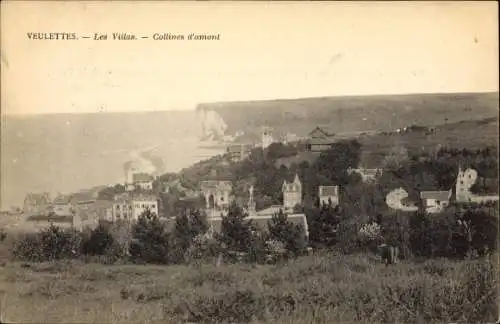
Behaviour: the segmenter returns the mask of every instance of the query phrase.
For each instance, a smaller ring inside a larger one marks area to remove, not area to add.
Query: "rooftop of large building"
[[[449,199],[450,197],[451,192],[449,191],[422,191],[420,194],[421,199],[433,199],[441,201],[445,201]]]
[[[154,180],[154,177],[151,175],[147,173],[136,173],[132,175],[132,179],[134,183],[146,182],[150,182]]]

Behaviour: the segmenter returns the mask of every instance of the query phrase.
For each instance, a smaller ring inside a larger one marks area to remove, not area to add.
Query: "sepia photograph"
[[[0,253],[0,323],[246,323],[250,324],[383,323],[497,323],[499,319],[499,86],[498,1],[315,1],[1,1]]]

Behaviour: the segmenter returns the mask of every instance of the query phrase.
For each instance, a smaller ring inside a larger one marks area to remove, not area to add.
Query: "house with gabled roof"
[[[449,205],[450,201],[451,194],[451,190],[447,191],[424,191],[420,192],[420,197],[423,203],[426,210],[430,213],[437,213],[442,211],[445,207]]]
[[[51,201],[50,200],[50,196],[48,192],[43,193],[30,193],[26,195],[24,202],[23,210],[26,215],[45,214],[49,212],[50,208]]]
[[[331,203],[333,207],[339,205],[339,187],[340,186],[337,185],[333,186],[319,186],[318,191],[319,201],[321,206],[324,205],[329,205],[329,203]]]
[[[52,210],[55,215],[60,216],[68,216],[73,215],[73,211],[74,211],[73,205],[71,201],[72,196],[70,195],[60,195],[54,199],[52,203]]]
[[[289,181],[284,180],[282,187],[283,197],[283,207],[285,211],[293,210],[295,206],[302,204],[302,184],[297,173],[295,176],[292,182],[287,182]]]
[[[321,152],[330,149],[335,141],[334,138],[335,134],[327,129],[326,128],[318,126],[310,132],[307,137],[306,144],[306,150],[312,152]]]
[[[135,173],[132,175],[133,185],[137,188],[139,188],[143,190],[152,190],[153,188],[153,183],[154,177],[151,175],[147,173],[142,172],[140,173]]]
[[[221,180],[206,180],[200,182],[200,190],[205,198],[207,216],[214,217],[221,214],[226,212],[228,208],[231,201],[232,183],[231,181]]]
[[[230,161],[235,162],[239,162],[249,157],[254,146],[251,144],[232,144],[227,147],[226,150],[227,155]]]
[[[126,193],[115,198],[115,201],[113,201],[111,213],[112,221],[124,220],[127,221],[134,221],[139,219],[140,215],[144,213],[147,210],[157,215],[159,214],[159,208],[158,199],[156,196],[147,194],[134,194]]]
[[[382,169],[378,168],[364,168],[360,167],[358,168],[348,168],[348,173],[351,174],[356,173],[360,175],[363,182],[369,182],[374,180],[378,177],[382,175],[383,171]]]

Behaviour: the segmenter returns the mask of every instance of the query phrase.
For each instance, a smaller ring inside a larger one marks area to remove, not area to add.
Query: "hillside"
[[[318,125],[328,126],[337,133],[373,130],[389,131],[412,124],[427,125],[435,125],[458,122],[463,120],[480,119],[498,116],[498,93],[463,93],[461,94],[427,94],[331,97],[260,101],[208,103],[198,105],[197,110],[207,109],[215,111],[221,116],[228,126],[227,132],[233,134],[238,131],[255,132],[265,125],[272,127],[279,133],[289,131],[303,136]]]
[[[374,135],[364,136],[359,137],[362,145],[362,159],[361,163],[367,167],[377,167],[387,152],[388,152],[394,147],[404,147],[412,152],[431,152],[442,146],[461,149],[465,148],[469,149],[490,148],[498,148],[498,134],[499,120],[497,117],[474,120],[463,120],[458,122],[440,125],[435,125],[435,132],[427,135],[425,131],[419,131],[397,134],[388,134],[378,133]]]

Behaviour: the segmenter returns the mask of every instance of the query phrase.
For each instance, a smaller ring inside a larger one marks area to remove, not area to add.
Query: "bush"
[[[307,244],[305,234],[305,230],[303,226],[294,224],[289,221],[288,220],[287,216],[281,209],[280,212],[272,217],[272,220],[268,221],[268,227],[270,235],[270,239],[278,241],[283,243],[286,250],[289,252],[290,256],[296,257],[302,254],[305,249]]]
[[[382,243],[383,239],[381,233],[381,228],[379,224],[372,222],[374,223],[366,224],[362,225],[359,231],[358,236],[358,240],[360,247],[365,248],[371,252],[375,252],[378,245]]]
[[[190,262],[196,260],[200,260],[207,261],[212,258],[218,255],[220,251],[220,246],[218,242],[213,238],[209,235],[205,234],[200,234],[193,239],[190,246],[185,252],[183,256],[185,261]]]
[[[130,244],[129,252],[133,262],[146,263],[164,264],[168,263],[168,259],[169,236],[163,224],[157,215],[148,210],[146,210],[143,214],[139,216],[138,222],[133,225],[132,230],[132,241]]]
[[[330,205],[323,205],[320,209],[316,208],[307,210],[309,226],[309,238],[312,246],[322,248],[330,248],[336,245],[339,241],[339,225],[341,221],[340,208],[339,206],[333,207]]]
[[[189,212],[185,211],[176,218],[174,230],[173,229],[171,240],[171,260],[175,262],[181,262],[185,261],[185,255],[192,244],[194,239],[201,236],[207,232],[208,226],[206,215],[201,213],[199,210],[190,210]]]
[[[90,232],[86,239],[83,243],[83,253],[89,255],[105,255],[110,249],[114,243],[114,239],[110,231],[109,226],[100,223],[97,227]]]
[[[5,229],[0,229],[0,243],[3,243],[7,237],[7,233],[3,230]]]
[[[242,255],[246,256],[247,261],[254,262],[264,261],[265,257],[265,239],[261,232],[257,228],[255,224],[250,220],[244,220],[247,216],[239,206],[234,203],[231,203],[228,214],[222,218],[220,233],[216,234],[216,238],[223,248],[227,257],[234,255]]]
[[[51,261],[63,259],[79,257],[82,253],[82,234],[74,230],[64,230],[52,224],[49,228],[44,229],[37,233],[29,233],[20,238],[15,242],[12,254],[15,259],[36,262]]]

